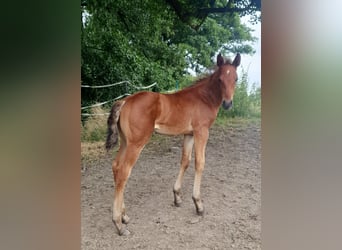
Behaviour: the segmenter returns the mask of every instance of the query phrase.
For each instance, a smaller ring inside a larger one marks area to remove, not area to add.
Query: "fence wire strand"
[[[118,85],[125,83],[129,84],[130,85],[136,89],[140,90],[141,89],[147,89],[156,85],[157,83],[155,82],[148,86],[136,86],[129,81],[123,81],[115,83],[112,84],[96,86],[85,85],[81,85],[81,87],[86,88],[101,88],[110,87]]]
[[[81,87],[86,88],[100,88],[111,87],[119,85],[124,83],[128,84],[138,90],[144,90],[152,87],[158,84],[155,82],[147,86],[136,86],[129,81],[122,81],[116,83],[98,86],[82,85],[81,86]],[[131,95],[130,93],[126,93],[124,94],[119,96],[111,100],[105,101],[106,102],[97,103],[92,105],[81,107],[81,110],[87,109],[89,108],[98,107],[103,105],[107,103],[115,101],[124,97],[127,96]],[[83,116],[94,116],[109,115],[109,113],[98,114],[82,113],[80,114]]]

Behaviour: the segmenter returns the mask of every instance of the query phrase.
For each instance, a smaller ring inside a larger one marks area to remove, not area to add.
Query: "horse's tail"
[[[107,133],[107,138],[105,146],[107,150],[108,151],[114,147],[117,144],[118,140],[118,123],[122,106],[124,105],[125,101],[119,101],[115,102],[111,109],[110,114],[107,121],[108,128]]]

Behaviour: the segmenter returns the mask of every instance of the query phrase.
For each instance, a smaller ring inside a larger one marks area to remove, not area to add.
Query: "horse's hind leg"
[[[124,199],[123,195],[125,186],[131,172],[132,168],[136,162],[140,154],[142,147],[138,147],[133,145],[128,145],[120,152],[119,150],[119,157],[116,158],[113,164],[113,170],[115,185],[114,199],[113,206],[113,221],[120,235],[128,235],[130,232],[123,227],[122,223],[128,222],[128,218],[125,212]]]
[[[113,162],[113,167],[112,165],[113,171],[113,175],[114,173],[114,169],[118,168],[118,166],[122,160],[122,157],[123,153],[126,149],[126,145],[125,138],[123,137],[121,137],[121,142],[119,150],[114,161]],[[124,202],[123,200],[122,209],[122,221],[124,224],[128,224],[129,220],[129,217],[127,216]]]
[[[173,190],[174,194],[174,203],[176,206],[180,206],[181,202],[182,202],[180,192],[182,184],[184,174],[190,163],[191,159],[191,155],[194,142],[194,139],[192,135],[185,135],[184,137],[183,148],[181,164],[181,166],[176,182],[175,182]]]

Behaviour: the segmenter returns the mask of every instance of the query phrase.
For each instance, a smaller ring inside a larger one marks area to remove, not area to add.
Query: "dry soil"
[[[130,222],[127,226],[132,235],[126,236],[119,236],[112,222],[111,217],[114,184],[112,174],[111,163],[117,149],[110,155],[106,155],[103,149],[103,143],[82,143],[81,216],[82,244],[83,250],[102,249],[252,249],[261,249],[260,237],[261,231],[261,177],[260,154],[260,122],[247,123],[229,123],[224,126],[214,125],[210,130],[210,135],[206,152],[206,163],[202,178],[201,193],[205,208],[204,217],[197,216],[192,199],[192,191],[194,175],[194,159],[185,174],[182,190],[183,203],[181,207],[175,207],[173,203],[173,193],[172,189],[178,173],[181,155],[182,136],[173,137],[154,135],[143,151],[128,181],[125,192],[125,203]]]

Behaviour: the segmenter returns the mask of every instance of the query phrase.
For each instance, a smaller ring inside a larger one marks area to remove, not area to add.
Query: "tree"
[[[235,1],[231,0],[217,0],[186,0],[188,1],[180,0],[165,0],[173,8],[177,15],[182,21],[190,26],[194,29],[197,30],[207,18],[209,14],[225,13],[236,14],[236,13],[241,16],[250,15],[254,17],[254,22],[260,21],[261,4],[261,0],[239,0]]]
[[[169,89],[175,85],[175,81],[181,79],[189,68],[199,72],[213,64],[212,59],[218,51],[225,53],[254,53],[250,44],[254,40],[250,33],[250,29],[240,23],[240,16],[256,10],[258,1],[212,1],[178,0],[180,1],[162,0],[128,1],[124,0],[82,0],[81,4],[82,16],[82,57],[81,64],[82,84],[89,85],[102,85],[124,80],[128,80],[141,85],[148,85],[154,82],[158,83],[157,91]],[[82,89],[82,106],[98,101],[106,101],[127,92],[126,85],[109,89]]]

